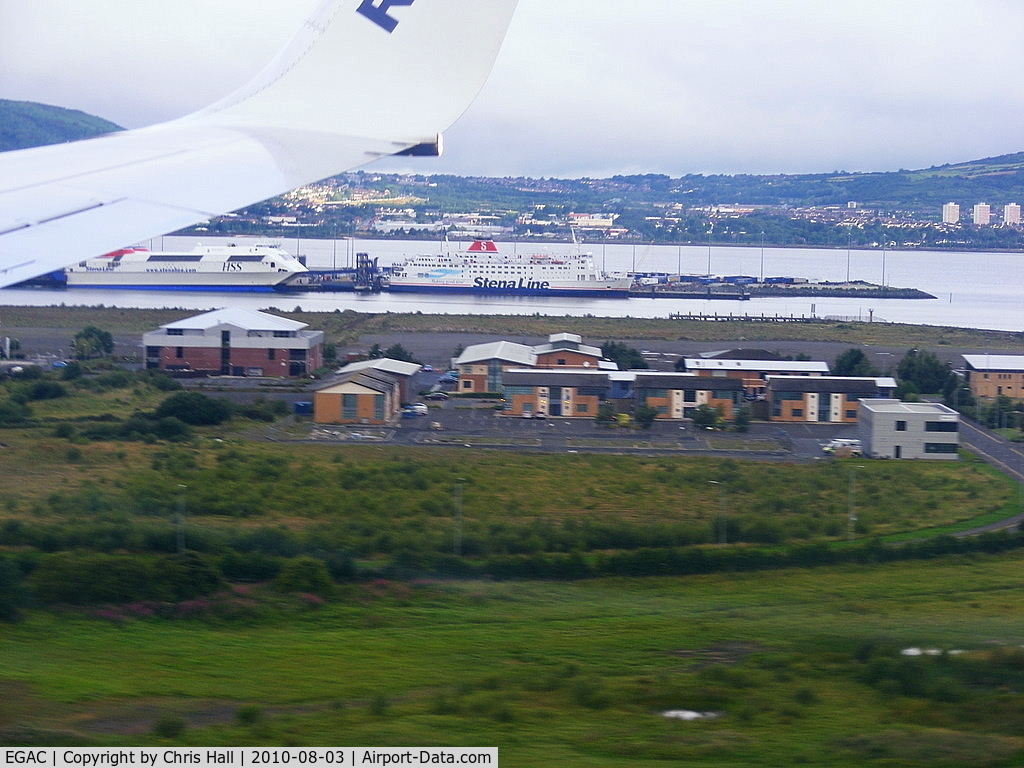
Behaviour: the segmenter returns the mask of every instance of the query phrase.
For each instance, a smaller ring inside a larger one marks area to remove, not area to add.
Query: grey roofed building
[[[959,438],[959,414],[947,406],[937,403],[908,403],[893,399],[862,399],[859,404],[859,430],[864,454],[873,458],[955,460],[958,456]]]
[[[821,361],[798,361],[771,359],[735,359],[713,358],[685,358],[686,371],[740,371],[764,374],[770,374],[775,371],[781,374],[803,375],[819,375],[828,374],[829,370],[828,363]]]
[[[504,341],[496,341],[472,345],[466,348],[453,363],[456,367],[461,365],[496,360],[528,366],[534,365],[536,361],[536,355],[532,347],[514,342]]]
[[[897,382],[892,377],[856,377],[822,376],[811,377],[799,376],[771,375],[766,378],[769,392],[780,391],[792,391],[820,393],[825,392],[832,392],[845,394],[874,392],[878,396],[890,394],[897,386]]]
[[[505,386],[542,386],[583,387],[606,387],[609,383],[609,371],[596,369],[569,369],[565,368],[549,369],[527,369],[511,369],[504,372],[503,382]]]
[[[402,401],[411,400],[408,382],[422,367],[419,363],[397,360],[385,357],[353,362],[342,367],[337,373],[341,375],[364,371],[377,371],[386,373],[396,378],[400,384]]]

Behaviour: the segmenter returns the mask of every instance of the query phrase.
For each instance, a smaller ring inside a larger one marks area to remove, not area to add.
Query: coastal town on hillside
[[[566,240],[576,237],[589,242],[653,242],[687,244],[913,248],[966,250],[1024,248],[1020,203],[1010,199],[990,202],[967,200],[932,203],[837,201],[789,201],[781,194],[772,199],[755,188],[726,190],[741,202],[715,202],[714,191],[702,188],[683,189],[682,179],[657,178],[653,183],[649,176],[575,180],[433,176],[355,172],[327,179],[186,230],[191,233],[290,235],[296,233],[311,237],[436,238],[446,233],[463,238]]]

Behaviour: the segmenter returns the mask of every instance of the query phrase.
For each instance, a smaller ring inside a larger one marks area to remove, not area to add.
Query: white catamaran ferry
[[[127,248],[80,262],[64,270],[67,287],[72,288],[245,291],[271,291],[294,275],[306,272],[306,267],[295,257],[274,245],[230,245],[200,246],[188,252],[152,252],[143,248]]]
[[[389,290],[394,291],[521,295],[561,295],[626,297],[631,283],[629,277],[608,275],[595,266],[592,255],[581,253],[563,257],[540,254],[502,254],[492,240],[476,240],[466,250],[411,257],[392,267],[389,277]]]

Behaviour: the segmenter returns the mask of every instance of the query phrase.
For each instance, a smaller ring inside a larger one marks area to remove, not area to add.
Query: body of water
[[[362,312],[421,312],[429,314],[526,314],[624,317],[666,317],[672,313],[844,317],[918,324],[1024,331],[1024,253],[1008,253],[806,249],[715,246],[624,245],[615,244],[590,247],[598,264],[613,272],[639,271],[699,274],[802,277],[814,281],[862,280],[878,284],[920,289],[938,297],[933,300],[834,298],[760,298],[747,301],[676,299],[610,299],[575,297],[495,297],[394,293],[359,295],[351,293],[222,294],[213,292],[3,289],[0,304],[110,306],[206,310],[230,305],[258,309],[329,311],[350,309]],[[353,266],[356,252],[367,252],[386,267],[408,256],[439,251],[441,244],[421,241],[292,239],[273,240],[291,253],[306,257],[307,266],[318,268]],[[167,236],[144,244],[155,250],[181,250],[195,245],[243,239],[179,237]],[[499,243],[501,249],[569,255],[574,248],[571,244]]]

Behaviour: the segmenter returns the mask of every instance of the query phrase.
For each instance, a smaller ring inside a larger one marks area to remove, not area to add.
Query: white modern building
[[[985,203],[977,203],[973,209],[973,224],[981,226],[987,225],[990,223],[991,215],[991,210],[989,205]]]
[[[1003,211],[1003,220],[1004,224],[1008,224],[1017,225],[1021,223],[1021,208],[1019,204],[1014,203],[1005,204]]]
[[[959,222],[960,212],[960,208],[958,204],[954,202],[948,202],[942,206],[942,223],[955,224]]]
[[[945,405],[925,402],[911,403],[893,399],[861,399],[859,403],[859,429],[864,455],[873,458],[953,460],[958,460],[959,436],[959,414]]]

